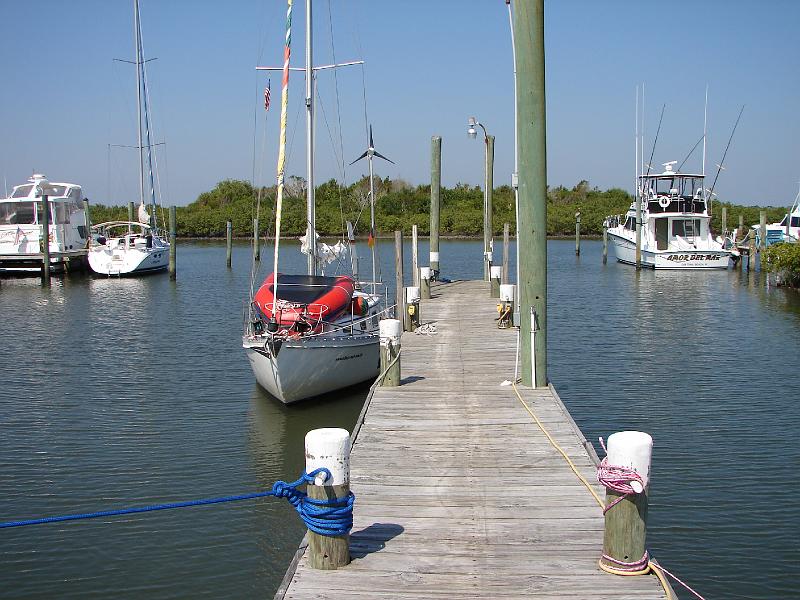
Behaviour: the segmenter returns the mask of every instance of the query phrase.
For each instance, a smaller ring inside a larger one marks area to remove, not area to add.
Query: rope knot
[[[629,495],[640,493],[630,484],[637,481],[642,489],[644,485],[644,481],[640,474],[634,470],[630,468],[622,466],[609,464],[607,455],[601,462],[597,469],[597,480],[605,487],[623,495],[604,507],[603,514],[607,513],[610,509]],[[605,451],[605,446],[601,437],[599,442]]]

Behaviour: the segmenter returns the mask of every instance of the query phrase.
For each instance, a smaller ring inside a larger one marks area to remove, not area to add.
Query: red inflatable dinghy
[[[271,273],[265,280],[255,295],[254,302],[267,319],[275,318],[281,328],[293,328],[299,332],[317,327],[323,320],[331,322],[350,309],[354,288],[354,280],[347,276],[332,277],[304,275],[289,275],[278,273],[278,298],[276,306],[274,292],[275,274]]]

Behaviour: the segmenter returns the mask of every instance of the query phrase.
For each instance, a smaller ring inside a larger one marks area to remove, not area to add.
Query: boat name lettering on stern
[[[357,353],[359,354],[348,355],[336,358],[335,360],[338,361],[348,360],[351,359],[358,358],[363,356],[363,353]]]
[[[719,260],[724,256],[712,254],[710,255],[702,254],[686,254],[682,255],[671,255],[667,257],[667,260],[675,262],[681,262],[699,260]]]

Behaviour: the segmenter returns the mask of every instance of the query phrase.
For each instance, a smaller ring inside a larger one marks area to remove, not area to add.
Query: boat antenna
[[[713,202],[713,194],[716,183],[721,172],[724,168],[724,162],[735,132],[743,112],[745,106],[744,104],[741,108],[732,130],[720,163],[717,165],[718,169],[708,194],[708,200]],[[711,212],[709,207],[709,213]]]
[[[702,175],[705,176],[706,152],[707,126],[707,117],[708,95],[708,91],[709,87],[707,83],[705,94],[704,115],[703,140],[702,172]],[[680,168],[677,170],[680,171]]]
[[[650,171],[652,167],[652,163],[656,146],[660,131],[661,125],[662,123],[666,104],[662,105],[662,109],[657,130],[654,140],[650,158],[647,167],[648,167],[646,175],[649,175]]]
[[[372,254],[372,280],[373,294],[375,294],[375,288],[377,279],[377,264],[375,248],[376,242],[375,211],[374,176],[373,161],[373,157],[376,156],[393,164],[396,164],[391,160],[375,150],[372,129],[371,124],[369,127],[369,137],[367,150],[350,164],[350,166],[367,157],[369,168],[369,183],[370,189],[369,193],[370,209],[370,223],[369,244]]]

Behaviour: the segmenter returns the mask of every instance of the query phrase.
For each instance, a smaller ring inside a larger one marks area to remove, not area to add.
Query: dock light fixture
[[[483,219],[484,223],[483,227],[484,231],[484,280],[490,281],[490,270],[492,262],[492,250],[493,246],[492,233],[492,224],[491,217],[492,213],[491,202],[491,190],[493,183],[494,137],[489,135],[484,125],[477,120],[474,116],[468,117],[468,125],[467,134],[470,139],[474,139],[478,136],[476,126],[480,127],[484,133],[485,155],[484,194]]]

